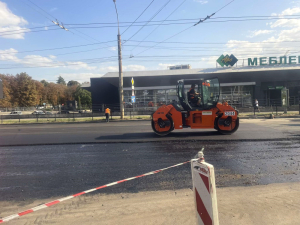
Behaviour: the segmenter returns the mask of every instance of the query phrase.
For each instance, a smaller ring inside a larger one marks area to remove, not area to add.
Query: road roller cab
[[[238,112],[226,102],[221,103],[219,102],[220,90],[220,85],[217,77],[209,80],[202,79],[194,80],[179,80],[176,87],[177,91],[178,101],[171,104],[161,106],[152,116],[152,128],[155,133],[161,136],[167,135],[168,134],[175,129],[191,128],[194,129],[216,129],[222,134],[232,134],[238,129],[239,123]]]

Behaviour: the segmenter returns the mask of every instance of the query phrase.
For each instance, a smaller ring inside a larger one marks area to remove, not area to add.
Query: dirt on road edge
[[[81,224],[85,225],[102,224],[116,224],[129,225],[140,224],[147,225],[168,224],[172,225],[195,224],[195,215],[193,193],[191,189],[185,189],[181,190],[134,193],[112,194],[108,195],[104,194],[88,195],[82,196],[59,204],[21,217],[5,224],[15,224],[19,225],[30,224]],[[300,183],[285,183],[283,184],[275,184],[247,187],[218,188],[217,193],[220,225],[231,225],[284,224],[294,225],[299,224],[300,214]],[[53,200],[52,198],[45,200],[37,200],[33,202],[0,202],[1,211],[0,216],[7,216],[30,208],[36,206],[41,203]]]

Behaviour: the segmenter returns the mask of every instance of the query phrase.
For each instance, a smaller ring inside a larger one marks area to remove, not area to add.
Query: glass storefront
[[[148,89],[142,90],[135,90],[136,101],[135,106],[138,107],[158,107],[165,104],[170,104],[173,100],[178,101],[176,90],[175,86],[174,89],[146,90]],[[254,91],[254,86],[249,85],[247,86],[232,86],[220,87],[220,95],[219,102],[226,101],[230,104],[235,106],[244,107],[252,106],[253,97]],[[127,106],[130,107],[132,91],[126,90],[124,93],[124,100]],[[190,87],[186,85],[185,89],[185,93],[189,92]]]

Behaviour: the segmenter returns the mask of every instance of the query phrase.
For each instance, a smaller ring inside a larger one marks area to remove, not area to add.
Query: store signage
[[[276,87],[272,86],[268,86],[268,89],[271,90],[280,90],[285,88],[282,86],[274,86]]]
[[[234,66],[234,65],[238,60],[232,53],[229,57],[229,55],[224,56],[223,53],[218,59],[217,61],[222,67],[227,66],[227,67],[230,66]]]
[[[280,57],[272,57],[248,58],[248,66],[255,66],[276,65],[293,64],[300,64],[300,56],[282,56]]]

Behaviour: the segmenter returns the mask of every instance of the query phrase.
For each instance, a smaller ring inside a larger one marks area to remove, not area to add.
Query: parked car
[[[60,111],[56,114],[69,114],[71,112],[67,111]]]
[[[44,106],[38,106],[37,109],[44,109]]]
[[[49,111],[46,111],[45,114],[48,115],[52,115],[53,113]]]
[[[31,114],[36,115],[44,115],[46,114],[42,111],[36,111],[38,110],[35,111]]]
[[[14,115],[22,115],[22,112],[20,111],[13,111],[9,114]]]
[[[125,102],[125,108],[133,108],[133,104],[130,102]]]

